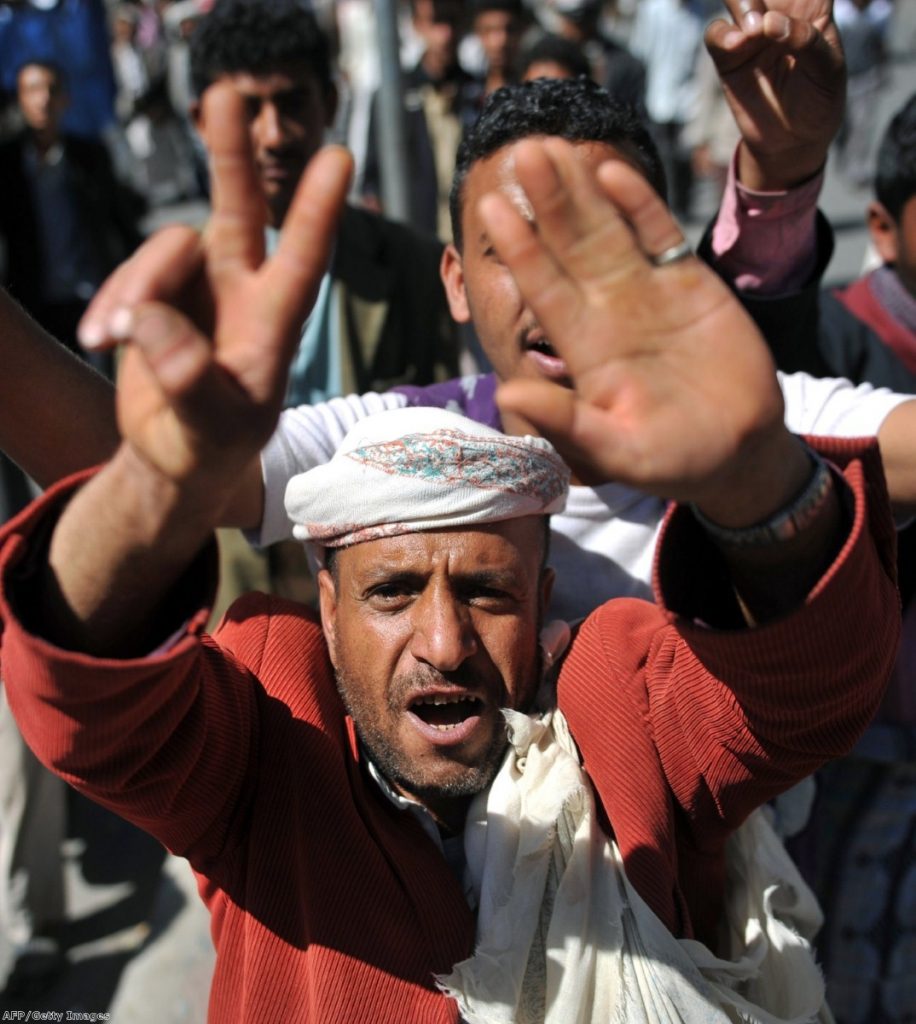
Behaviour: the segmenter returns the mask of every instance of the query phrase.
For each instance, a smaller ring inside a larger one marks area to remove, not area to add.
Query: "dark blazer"
[[[72,184],[101,275],[97,284],[143,240],[136,224],[143,205],[141,200],[116,179],[107,150],[103,144],[94,140],[69,135],[62,138]],[[27,308],[35,308],[42,301],[39,291],[43,261],[54,256],[43,252],[34,204],[24,165],[23,155],[28,136],[25,131],[0,144],[0,231],[7,250],[7,265],[4,283],[12,294]]]
[[[343,214],[331,269],[335,301],[342,303],[346,335],[342,357],[344,394],[386,389],[399,384],[426,384],[456,376],[458,368],[457,328],[450,316],[438,268],[443,246],[438,239],[387,219],[375,213],[348,205]]]

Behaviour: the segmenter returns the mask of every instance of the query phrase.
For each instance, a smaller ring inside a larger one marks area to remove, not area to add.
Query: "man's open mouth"
[[[565,362],[542,333],[537,331],[529,334],[524,339],[523,346],[525,351],[538,367],[538,371],[543,377],[562,383],[566,383],[568,376],[568,369]]]
[[[552,357],[557,357],[553,347],[545,340],[539,340],[529,344],[529,349],[533,351],[539,352]]]
[[[473,719],[478,719],[484,708],[483,701],[470,695],[460,694],[453,695],[431,694],[416,698],[410,702],[407,710],[427,726],[445,733],[458,729]]]

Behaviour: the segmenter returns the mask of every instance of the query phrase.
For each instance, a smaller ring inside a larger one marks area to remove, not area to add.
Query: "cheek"
[[[540,677],[540,660],[536,627],[530,625],[531,620],[527,619],[523,622],[510,620],[491,630],[483,639],[489,657],[501,676],[508,692],[509,702],[516,707],[522,706],[533,698],[538,686]]]
[[[404,626],[399,620],[389,617],[360,616],[353,618],[338,616],[336,627],[336,656],[339,669],[350,677],[366,682],[380,680],[371,688],[386,691],[388,683],[395,674],[407,642]]]
[[[505,268],[499,265],[482,266],[473,278],[467,279],[467,291],[468,301],[475,323],[479,320],[494,327],[508,327],[514,324],[524,303],[514,279]]]

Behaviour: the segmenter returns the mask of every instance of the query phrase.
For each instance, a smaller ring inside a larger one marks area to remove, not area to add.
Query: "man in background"
[[[4,283],[45,329],[78,353],[75,328],[100,283],[142,240],[137,224],[142,204],[116,178],[105,146],[97,141],[64,133],[60,125],[69,100],[62,71],[55,65],[38,59],[25,61],[16,76],[16,97],[24,128],[0,146],[0,235],[7,249]]]
[[[451,238],[448,199],[455,157],[463,132],[476,120],[482,97],[482,85],[459,65],[458,47],[466,22],[464,6],[459,0],[411,0],[412,27],[423,48],[418,63],[405,74],[406,144],[409,179],[411,184],[410,219],[412,224],[445,240]],[[385,142],[377,137],[379,117],[376,104],[371,121],[363,193],[371,202],[378,203],[381,195],[380,151]]]

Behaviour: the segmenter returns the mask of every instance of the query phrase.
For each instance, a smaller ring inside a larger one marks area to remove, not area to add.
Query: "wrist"
[[[743,139],[738,147],[737,174],[738,180],[744,188],[757,192],[782,192],[802,186],[823,173],[827,158],[827,151],[822,145],[803,145],[782,151],[777,154],[757,152]]]
[[[695,495],[689,504],[705,519],[727,530],[748,528],[767,521],[794,500],[808,484],[812,475],[812,464],[807,445],[781,423],[745,445],[739,454],[710,481],[704,493]]]
[[[697,506],[691,506],[693,514],[701,525],[717,544],[733,548],[757,548],[790,541],[802,534],[821,518],[833,498],[834,480],[830,466],[816,452],[805,446],[811,465],[811,474],[806,484],[792,499],[765,519],[747,526],[727,527],[710,520]]]
[[[158,521],[162,530],[170,529],[173,521],[180,523],[184,532],[209,533],[222,522],[222,512],[233,496],[238,485],[239,473],[228,475],[217,458],[212,459],[212,469],[197,468],[193,473],[175,474],[151,461],[129,442],[124,442],[103,472],[112,474],[111,488],[117,494],[125,493],[126,501],[133,500],[141,517],[149,521],[149,529],[154,530]]]

